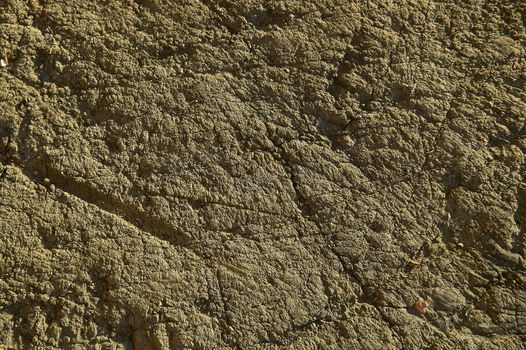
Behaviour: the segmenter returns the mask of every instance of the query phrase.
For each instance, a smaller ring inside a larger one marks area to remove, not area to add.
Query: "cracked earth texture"
[[[523,1],[487,0],[315,0],[304,1],[206,0],[117,0],[113,1],[1,0],[0,5],[0,54],[8,64],[0,70],[0,349],[525,349],[526,333],[526,31],[526,5]],[[424,314],[415,307],[433,301]]]

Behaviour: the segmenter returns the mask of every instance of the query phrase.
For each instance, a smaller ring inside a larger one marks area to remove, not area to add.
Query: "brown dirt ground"
[[[244,0],[125,0],[89,1],[0,0],[0,55],[6,64],[0,74],[0,349],[526,349],[526,5],[523,1],[473,0],[316,0],[266,1]],[[424,314],[418,312],[416,302],[433,301]]]

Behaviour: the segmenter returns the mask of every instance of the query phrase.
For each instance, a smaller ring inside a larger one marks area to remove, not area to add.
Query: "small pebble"
[[[342,135],[337,138],[337,142],[338,142],[340,147],[344,149],[346,149],[351,148],[354,144],[355,143],[353,139],[352,139],[350,135]]]

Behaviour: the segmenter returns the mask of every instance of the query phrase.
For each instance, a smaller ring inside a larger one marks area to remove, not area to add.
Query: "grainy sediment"
[[[521,1],[343,0],[298,1],[206,0],[26,1],[0,1],[0,119],[0,349],[525,349],[526,335],[526,3]]]

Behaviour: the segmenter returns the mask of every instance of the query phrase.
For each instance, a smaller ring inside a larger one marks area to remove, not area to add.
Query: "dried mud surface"
[[[333,0],[308,1],[202,0],[70,1],[0,0],[0,52],[8,65],[0,69],[0,349],[526,349],[526,168],[526,5],[523,1]],[[422,315],[414,303],[429,299],[434,303]]]

